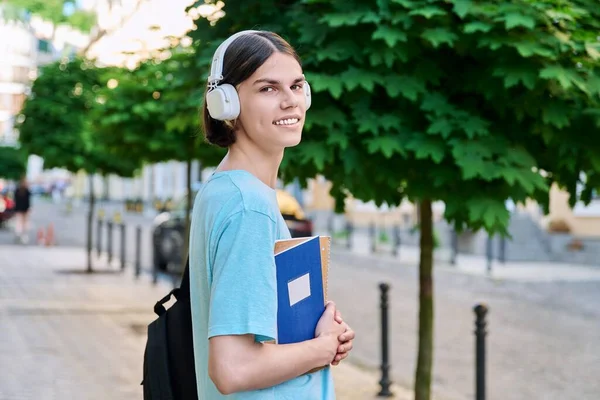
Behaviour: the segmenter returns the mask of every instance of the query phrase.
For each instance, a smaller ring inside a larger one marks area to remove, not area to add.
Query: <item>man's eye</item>
[[[268,92],[274,90],[274,88],[269,86],[267,87],[265,87],[260,90],[262,92]]]
[[[301,90],[303,87],[304,86],[300,84],[296,84],[292,86],[292,90]]]

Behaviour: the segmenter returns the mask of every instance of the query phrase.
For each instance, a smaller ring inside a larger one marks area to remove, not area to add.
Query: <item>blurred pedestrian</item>
[[[26,243],[28,239],[27,233],[29,228],[29,216],[31,205],[31,193],[25,177],[22,177],[14,192],[15,212],[15,229],[16,239],[22,243]]]

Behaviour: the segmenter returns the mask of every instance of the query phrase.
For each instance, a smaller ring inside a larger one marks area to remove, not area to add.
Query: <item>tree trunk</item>
[[[430,400],[433,353],[433,324],[434,318],[433,285],[432,271],[433,267],[433,232],[432,209],[431,200],[423,200],[419,206],[420,234],[419,291],[419,339],[418,356],[415,383],[415,400]]]
[[[186,162],[186,206],[184,222],[184,243],[182,247],[183,251],[182,256],[182,265],[185,266],[185,263],[188,256],[189,243],[190,229],[190,216],[192,205],[191,175],[192,171],[192,159],[188,158]]]
[[[87,236],[86,240],[87,246],[87,273],[93,273],[92,260],[92,246],[93,248],[92,240],[93,222],[95,203],[94,184],[93,186],[94,178],[94,174],[89,174],[90,189],[89,200],[89,209],[87,219]],[[101,238],[96,238],[97,241]]]
[[[198,182],[202,182],[202,177],[203,167],[202,160],[197,160],[198,162]]]

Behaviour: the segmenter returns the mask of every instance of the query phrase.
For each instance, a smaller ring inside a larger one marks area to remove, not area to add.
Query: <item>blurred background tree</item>
[[[27,166],[27,153],[20,148],[4,146],[0,146],[0,178],[11,180],[18,180],[25,175]]]
[[[184,261],[187,253],[192,195],[191,173],[192,161],[198,160],[203,168],[217,165],[225,154],[225,150],[206,144],[200,126],[199,110],[203,94],[203,87],[198,81],[198,72],[194,50],[176,44],[173,48],[165,49],[156,53],[153,58],[140,63],[134,70],[118,69],[109,81],[109,86],[101,91],[102,95],[105,100],[93,118],[98,122],[99,132],[102,142],[116,154],[126,157],[131,157],[149,164],[173,160],[186,162],[186,194],[185,232],[181,256]],[[169,52],[168,58],[164,57],[164,52]]]
[[[87,240],[88,261],[87,270],[92,273],[92,263],[91,258],[92,244],[91,239],[95,200],[93,181],[93,174],[116,174],[120,176],[132,176],[141,166],[141,161],[132,157],[124,157],[105,145],[97,131],[97,122],[90,117],[103,100],[99,95],[100,88],[107,85],[107,76],[110,70],[97,68],[93,62],[80,58],[50,63],[40,69],[40,73],[33,85],[30,96],[25,101],[22,112],[23,119],[17,126],[20,134],[19,138],[22,148],[30,154],[38,155],[44,159],[45,168],[64,168],[72,172],[84,171],[88,173],[90,183]]]

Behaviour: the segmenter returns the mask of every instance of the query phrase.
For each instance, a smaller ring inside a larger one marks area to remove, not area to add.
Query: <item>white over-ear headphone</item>
[[[223,65],[225,53],[229,45],[238,37],[247,34],[257,33],[261,31],[249,30],[236,33],[223,42],[216,50],[212,60],[211,73],[208,79],[209,90],[206,95],[206,102],[209,114],[213,119],[220,120],[231,120],[237,118],[240,112],[240,104],[238,95],[235,87],[229,84],[218,84],[223,78]],[[311,102],[311,94],[310,87],[305,80],[303,87],[305,99],[306,109],[310,108]]]

